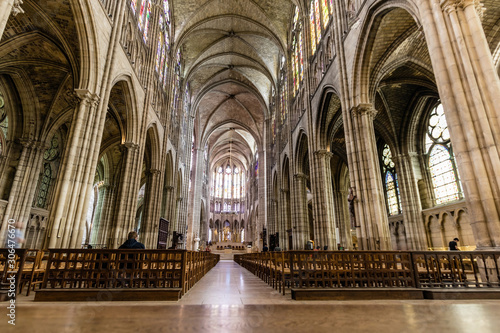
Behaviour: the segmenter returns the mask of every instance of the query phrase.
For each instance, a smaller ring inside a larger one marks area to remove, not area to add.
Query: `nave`
[[[34,303],[32,297],[18,296],[18,318],[15,328],[1,320],[0,327],[1,332],[34,332],[38,333],[53,332],[121,332],[133,330],[141,332],[288,332],[328,332],[337,331],[360,332],[474,332],[496,332],[500,324],[498,313],[500,300],[464,301],[433,301],[427,300],[397,301],[294,301],[274,290],[261,280],[232,261],[222,260],[209,272],[178,302],[80,302]]]

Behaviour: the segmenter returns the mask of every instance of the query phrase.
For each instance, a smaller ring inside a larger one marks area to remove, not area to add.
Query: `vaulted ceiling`
[[[208,143],[211,153],[211,164],[217,163],[230,155],[237,158],[247,169],[256,146],[264,146],[264,122],[269,116],[269,100],[278,79],[280,58],[285,53],[290,22],[295,6],[291,0],[174,0],[172,11],[175,29],[175,45],[181,50],[183,57],[183,76],[190,85],[192,100],[192,106],[197,115],[195,129],[198,144],[202,145]]]

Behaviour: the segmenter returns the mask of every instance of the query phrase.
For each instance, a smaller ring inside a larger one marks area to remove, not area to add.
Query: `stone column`
[[[335,215],[336,225],[337,229],[338,227],[339,233],[340,245],[344,247],[344,249],[353,249],[351,230],[350,215],[347,202],[348,193],[345,191],[337,190],[333,192],[334,198]],[[331,250],[336,250],[336,247],[333,249]]]
[[[46,146],[40,143],[29,140],[21,140],[22,147],[23,147],[11,189],[7,206],[4,213],[2,224],[0,230],[0,244],[5,244],[7,233],[8,220],[13,219],[17,222],[23,222],[23,232],[25,231],[29,218],[31,206],[36,189],[45,150]]]
[[[355,179],[355,194],[357,198],[355,201],[356,223],[361,227],[358,230],[358,241],[360,245],[360,250],[388,250],[392,249],[387,215],[378,156],[373,122],[377,112],[370,104],[363,104],[352,109],[351,115],[352,119],[352,143],[347,145],[347,149],[355,149],[351,153],[353,158],[354,166],[349,168],[351,173],[355,173],[351,179]]]
[[[258,153],[259,158],[258,175],[258,200],[259,204],[258,219],[257,229],[255,233],[258,240],[260,232],[263,232],[263,228],[267,228],[267,194],[266,190],[267,180],[267,156],[266,151],[260,150]],[[268,242],[269,232],[267,232],[267,237],[266,242],[269,246]]]
[[[193,162],[192,171],[192,178],[191,191],[189,194],[189,209],[188,232],[186,240],[187,249],[189,250],[198,248],[194,244],[194,239],[200,236],[200,221],[201,201],[203,186],[204,151],[203,149],[195,148],[193,153],[192,164]]]
[[[171,224],[172,218],[172,212],[174,211],[172,208],[173,204],[172,199],[172,195],[174,187],[172,186],[166,186],[165,189],[165,193],[163,199],[165,204],[164,205],[165,209],[163,213],[164,218],[168,220]]]
[[[396,155],[393,159],[396,164],[398,179],[398,183],[400,191],[402,212],[404,217],[406,237],[409,250],[427,250],[427,245],[425,235],[424,221],[422,215],[422,208],[418,188],[418,184],[413,165],[419,165],[418,156],[415,154],[407,154],[405,155]]]
[[[294,175],[293,180],[294,193],[293,195],[295,204],[293,214],[294,218],[292,223],[293,227],[293,232],[294,250],[301,250],[305,249],[306,243],[310,238],[310,233],[307,203],[307,196],[306,189],[307,175],[300,173]]]
[[[69,246],[71,236],[73,232],[78,233],[78,229],[73,227],[75,223],[80,223],[76,219],[75,213],[81,200],[86,200],[80,195],[83,186],[82,181],[85,176],[84,171],[88,158],[88,149],[91,142],[96,139],[91,135],[95,126],[97,110],[99,100],[98,96],[86,90],[77,90],[76,93],[80,99],[80,103],[74,113],[65,153],[60,168],[60,179],[57,186],[51,212],[49,216],[47,238],[46,246],[50,248],[65,247]],[[95,170],[92,170],[92,174],[95,175]]]
[[[291,221],[290,200],[290,191],[287,189],[280,189],[281,214],[280,225],[280,245],[283,250],[287,249],[288,250],[293,250],[288,248],[288,235],[287,230],[290,229],[294,230],[290,222]]]
[[[147,187],[146,185],[147,192],[145,196],[143,215],[141,225],[141,237],[147,248],[155,249],[157,246],[157,242],[159,222],[160,215],[159,214],[159,207],[161,204],[161,183],[160,185],[161,177],[161,171],[156,169],[152,169],[148,171],[147,179]]]
[[[90,237],[89,242],[91,244],[98,244],[98,236],[100,232],[100,228],[102,227],[101,223],[101,219],[103,211],[103,207],[105,200],[108,195],[108,190],[109,184],[104,184],[99,187],[98,194],[98,200],[95,211],[93,223]]]
[[[500,154],[498,142],[500,142],[500,82],[481,22],[482,8],[479,0],[426,0],[418,3],[422,19],[422,24],[428,45],[440,96],[444,109],[467,203],[472,227],[478,249],[500,248]]]
[[[183,205],[184,198],[180,197],[179,196],[176,200],[175,219],[174,227],[172,230],[184,235],[185,238],[186,236],[185,229],[185,225],[182,225],[179,221],[180,217],[182,214],[181,209]]]
[[[111,219],[113,215],[114,206],[113,204],[116,198],[116,191],[117,187],[115,184],[103,185],[106,186],[105,196],[103,201],[102,210],[100,216],[99,228],[96,233],[95,244],[107,244],[107,240],[111,231],[111,225],[112,227]]]
[[[322,247],[327,245],[329,250],[335,250],[336,246],[335,226],[334,201],[332,185],[331,168],[330,161],[333,156],[333,154],[325,150],[318,150],[313,153],[313,160],[311,173],[313,176],[312,181],[313,193],[314,197],[313,201],[314,225],[314,232],[316,244]]]
[[[24,13],[24,11],[21,7],[24,1],[20,0],[2,0],[0,3],[0,39],[2,38],[7,24],[7,22],[11,14],[14,16],[18,15],[16,14]]]

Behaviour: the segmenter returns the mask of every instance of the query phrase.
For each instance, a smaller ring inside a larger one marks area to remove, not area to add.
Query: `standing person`
[[[132,232],[129,232],[127,241],[126,241],[118,248],[121,249],[145,249],[145,245],[137,241],[138,237],[138,233],[134,231],[130,231]]]
[[[458,246],[457,248],[459,240],[458,238],[454,238],[453,240],[449,242],[449,247],[450,251],[459,251]]]

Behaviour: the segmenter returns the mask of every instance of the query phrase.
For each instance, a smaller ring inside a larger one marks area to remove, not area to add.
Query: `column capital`
[[[74,90],[76,97],[81,101],[79,102],[84,103],[90,106],[97,106],[100,100],[100,97],[86,89],[76,89]]]
[[[315,157],[316,156],[325,158],[330,159],[335,155],[329,151],[325,149],[321,149],[323,150],[318,150],[313,153]]]
[[[289,191],[289,189],[280,189],[280,192],[283,193],[288,193]]]
[[[20,14],[24,13],[24,11],[21,7],[22,3],[23,5],[23,0],[14,0],[12,11],[12,15],[15,16],[18,14]]]
[[[125,142],[120,146],[123,150],[124,149],[132,151],[137,150],[139,149],[139,145],[132,142]]]
[[[165,189],[168,191],[172,191],[174,188],[174,186],[165,186]]]
[[[307,180],[308,178],[308,176],[303,173],[298,173],[293,175],[294,179],[299,180]]]
[[[473,6],[477,13],[480,18],[481,19],[482,19],[484,11],[484,9],[483,5],[480,0],[440,0],[440,4],[443,11],[449,14],[450,13],[454,11],[460,10],[464,10],[466,8],[470,6]]]
[[[161,171],[157,169],[150,169],[149,172],[151,175],[157,175],[161,174]]]
[[[351,111],[352,113],[355,117],[367,115],[372,117],[373,119],[377,115],[378,111],[374,108],[372,104],[360,104],[357,106],[352,108]]]

